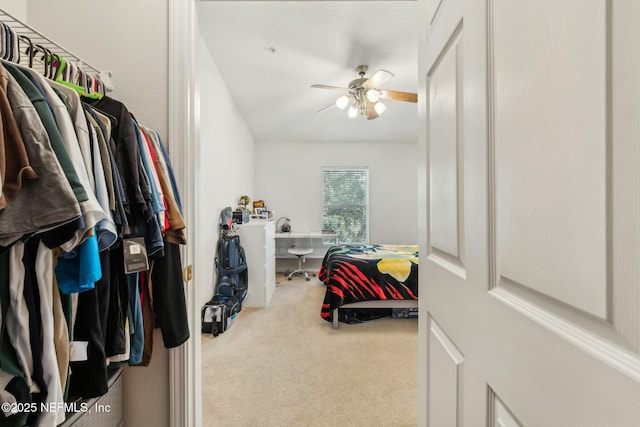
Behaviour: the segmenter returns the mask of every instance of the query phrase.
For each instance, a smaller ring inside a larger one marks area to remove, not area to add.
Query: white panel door
[[[420,0],[420,85],[419,102],[421,170],[420,177],[420,425],[433,427],[474,426],[640,426],[640,25],[640,2],[605,0]]]

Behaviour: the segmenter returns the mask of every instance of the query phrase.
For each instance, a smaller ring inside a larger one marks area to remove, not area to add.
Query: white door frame
[[[197,20],[196,16],[197,0],[169,0],[168,5],[169,27],[168,102],[169,113],[168,148],[180,190],[186,226],[187,245],[182,250],[183,267],[192,265],[197,246],[195,229],[197,225],[197,201],[195,196],[199,187],[197,179],[199,165],[195,160],[199,151],[199,106],[195,66],[196,60]],[[186,285],[186,299],[191,337],[184,345],[170,350],[169,359],[170,411],[170,426],[175,427],[187,426],[193,427],[202,425],[201,394],[201,346],[199,338],[200,320],[194,273],[194,277]]]

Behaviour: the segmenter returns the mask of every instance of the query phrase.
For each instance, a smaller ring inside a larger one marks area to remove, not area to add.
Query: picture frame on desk
[[[259,218],[263,219],[267,219],[268,217],[268,211],[266,207],[256,207],[254,210],[254,214]]]

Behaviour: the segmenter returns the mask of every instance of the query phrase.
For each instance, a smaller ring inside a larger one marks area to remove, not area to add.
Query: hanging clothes
[[[80,86],[50,80],[31,69],[2,60],[0,64],[0,356],[0,402],[60,405],[67,399],[98,397],[108,391],[108,370],[121,364],[148,365],[153,355],[153,328],[160,327],[165,348],[182,345],[190,337],[179,246],[186,243],[180,197],[167,152],[157,132],[139,123],[123,103],[107,96],[95,100]],[[26,414],[0,413],[0,425],[54,426],[64,421],[64,411],[37,411]],[[149,270],[126,274],[122,239],[143,237],[149,259]],[[0,47],[9,61],[18,58],[9,40],[13,33],[2,23]]]
[[[8,201],[12,199],[22,186],[23,179],[29,180],[37,178],[37,174],[29,164],[29,160],[24,143],[16,122],[7,96],[8,78],[6,70],[0,68],[0,124],[2,131],[0,134],[0,189],[2,193],[0,197],[0,210],[5,208]],[[13,160],[7,163],[7,159]]]
[[[149,219],[151,214],[148,210],[144,195],[142,194],[138,163],[140,158],[132,117],[125,105],[114,99],[106,96],[97,100],[87,98],[83,100],[95,109],[105,114],[110,118],[116,161],[127,199],[125,205],[125,211],[130,224],[135,224],[139,218]]]
[[[182,267],[179,248],[177,244],[167,242],[165,246],[165,256],[155,260],[152,272],[153,308],[161,330],[165,347],[170,348],[176,347],[185,342],[190,337],[182,277]]]
[[[1,317],[0,338],[0,399],[4,402],[19,404],[30,404],[32,400],[29,382],[25,373],[21,367],[16,348],[10,340],[8,323],[9,313],[12,309],[10,302],[9,253],[8,249],[0,250],[0,313]],[[20,427],[26,425],[27,413],[12,414],[4,411],[2,419],[3,425]]]
[[[72,189],[57,158],[52,149],[49,137],[33,105],[15,79],[7,73],[8,82],[7,89],[7,96],[24,143],[31,168],[38,174],[38,178],[24,181],[21,188],[3,210],[0,216],[0,245],[9,246],[23,236],[52,229],[78,219],[81,215],[80,209]]]

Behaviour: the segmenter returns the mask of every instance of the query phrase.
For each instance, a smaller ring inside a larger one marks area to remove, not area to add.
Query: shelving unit
[[[243,305],[247,307],[267,307],[275,290],[275,225],[273,220],[253,220],[247,223],[237,225],[236,229],[245,252],[247,261],[248,271],[248,293]]]

